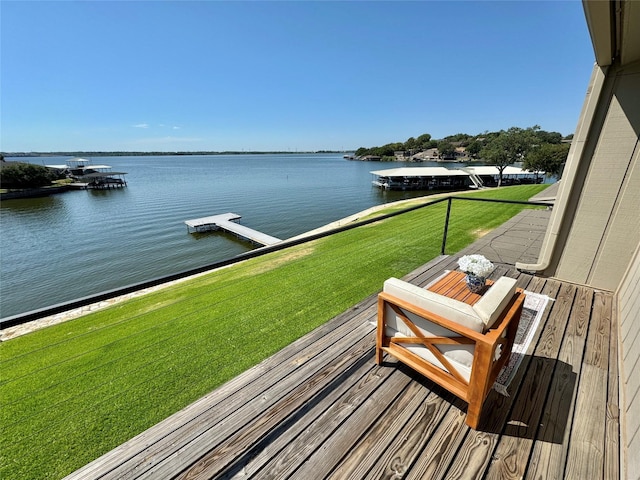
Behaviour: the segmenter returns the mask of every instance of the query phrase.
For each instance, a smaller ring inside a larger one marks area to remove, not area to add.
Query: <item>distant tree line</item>
[[[466,152],[471,159],[484,161],[487,165],[495,165],[499,172],[499,184],[502,184],[502,175],[505,168],[517,162],[522,162],[523,169],[533,172],[544,172],[548,175],[560,175],[567,157],[570,146],[571,134],[565,138],[559,133],[541,130],[538,125],[524,129],[519,127],[513,127],[495,132],[486,132],[476,135],[460,133],[437,140],[432,139],[428,132],[416,138],[411,137],[404,142],[389,143],[381,147],[360,148],[354,153],[358,157],[363,158],[369,156],[379,157],[383,160],[395,160],[395,151],[406,151],[417,153],[433,148],[437,149],[440,156],[445,158],[453,155],[457,147],[464,147]]]
[[[162,151],[150,152],[128,151],[76,151],[54,152],[2,152],[2,156],[15,158],[26,157],[49,157],[53,156],[72,157],[104,157],[133,156],[179,156],[202,155],[231,155],[264,154],[297,154],[320,153],[342,153],[341,151],[327,150],[319,150],[317,151],[216,151],[182,151],[170,152]]]
[[[380,147],[361,147],[356,150],[355,155],[359,157],[364,157],[369,155],[384,158],[382,157],[394,158],[394,152],[399,151],[423,151],[432,148],[436,148],[440,142],[436,140],[432,140],[431,135],[426,133],[416,137],[418,138],[411,137],[404,142],[389,143]]]

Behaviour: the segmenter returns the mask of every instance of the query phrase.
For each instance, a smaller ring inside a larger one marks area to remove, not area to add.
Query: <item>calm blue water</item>
[[[0,316],[5,317],[226,259],[251,249],[251,245],[223,234],[213,233],[194,235],[188,234],[184,220],[229,212],[242,215],[242,224],[279,238],[286,239],[373,206],[415,196],[422,196],[425,192],[384,192],[372,186],[372,170],[397,167],[403,164],[348,161],[337,154],[304,154],[266,155],[124,157],[104,157],[93,159],[94,164],[110,164],[114,171],[127,171],[128,188],[105,191],[73,191],[44,198],[3,201],[0,206]],[[26,161],[41,164],[64,164],[66,158],[33,158]]]

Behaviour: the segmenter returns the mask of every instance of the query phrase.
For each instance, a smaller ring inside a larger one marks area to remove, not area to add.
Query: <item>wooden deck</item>
[[[509,389],[509,398],[490,392],[478,431],[464,425],[466,405],[410,369],[389,359],[383,367],[374,363],[376,296],[370,297],[215,391],[71,475],[69,478],[232,478],[361,479],[365,478],[448,479],[460,478],[619,479],[619,454],[617,338],[612,294],[517,272],[509,262],[490,254],[513,228],[521,247],[510,249],[512,257],[532,254],[538,237],[533,225],[544,218],[544,212],[522,214],[461,253],[483,252],[498,263],[492,278],[505,274],[517,278],[520,287],[552,297],[530,349]],[[455,257],[439,257],[404,278],[418,285],[426,285],[445,270],[456,268]],[[527,223],[532,233],[524,236]]]

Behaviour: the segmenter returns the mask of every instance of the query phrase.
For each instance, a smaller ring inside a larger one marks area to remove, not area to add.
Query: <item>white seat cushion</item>
[[[438,348],[461,376],[469,383],[472,367],[475,346],[471,345],[464,345],[456,347],[448,345],[440,345]],[[426,348],[422,346],[414,344],[400,344],[408,350],[426,360],[430,363],[440,368],[445,371],[449,370]]]

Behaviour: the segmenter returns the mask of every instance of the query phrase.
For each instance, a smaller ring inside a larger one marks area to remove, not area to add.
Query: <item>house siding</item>
[[[582,186],[574,193],[575,197],[569,205],[574,211],[564,230],[564,243],[558,253],[555,266],[549,274],[562,280],[612,291],[616,290],[638,244],[640,233],[640,171],[639,159],[640,104],[637,100],[637,93],[640,89],[640,63],[636,65],[609,72],[605,97],[600,100],[601,110],[590,133],[590,145],[584,153],[591,157],[581,165],[587,170],[578,173],[583,179]]]
[[[640,376],[638,372],[640,365],[640,248],[638,248],[629,269],[618,290],[617,295],[620,334],[621,411],[622,439],[623,457],[626,461],[626,474],[622,477],[631,480],[640,478],[640,451]]]

